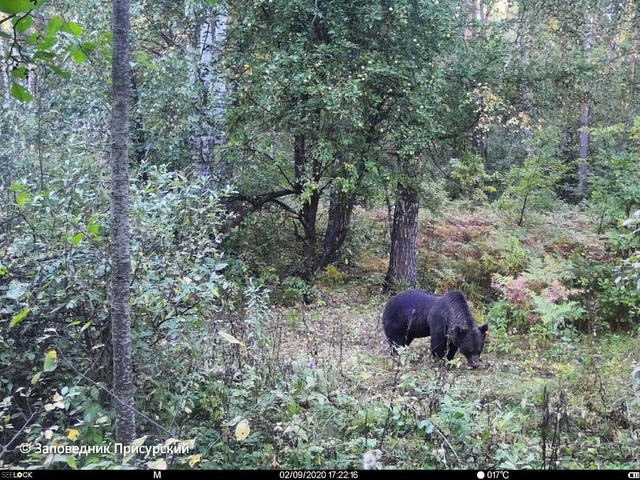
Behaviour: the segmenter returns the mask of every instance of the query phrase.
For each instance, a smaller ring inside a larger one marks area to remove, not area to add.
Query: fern
[[[532,285],[541,287],[547,285],[552,285],[554,281],[563,280],[568,280],[573,277],[569,262],[563,261],[547,254],[542,258],[532,258],[529,262],[522,275],[529,280]],[[538,291],[538,288],[533,289]]]
[[[531,292],[530,297],[532,306],[532,310],[539,319],[539,320],[551,335],[556,336],[560,335],[570,321],[576,320],[585,314],[585,310],[575,301],[568,301],[560,303],[551,303],[542,295]]]

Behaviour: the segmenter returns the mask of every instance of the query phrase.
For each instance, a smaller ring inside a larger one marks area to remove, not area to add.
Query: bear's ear
[[[464,336],[466,334],[467,330],[462,327],[458,325],[456,325],[455,327],[454,325],[453,332],[455,337],[460,338]]]
[[[479,327],[480,332],[484,335],[485,335],[488,330],[488,323],[487,325],[486,323]]]

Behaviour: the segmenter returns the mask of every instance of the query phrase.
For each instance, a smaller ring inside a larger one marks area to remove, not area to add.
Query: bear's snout
[[[471,368],[473,369],[477,369],[480,365],[480,361],[479,356],[473,356],[469,358],[468,357],[468,362]]]

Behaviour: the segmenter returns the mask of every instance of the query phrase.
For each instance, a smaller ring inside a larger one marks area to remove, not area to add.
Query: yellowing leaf
[[[170,438],[166,440],[163,445],[166,447],[173,445],[180,442],[181,441],[175,438]]]
[[[246,352],[246,345],[242,342],[238,340],[234,337],[226,332],[221,331],[217,333],[220,335],[218,336],[220,336],[228,342],[234,344],[238,344],[240,345],[243,352]]]
[[[138,449],[139,447],[143,445],[146,440],[148,436],[146,435],[142,436],[144,437],[140,437],[134,440],[131,444],[131,445],[134,449]]]
[[[42,374],[42,372],[38,372],[33,376],[31,380],[31,384],[34,385],[37,383],[40,378]]]
[[[236,425],[235,432],[235,436],[238,441],[241,441],[247,438],[250,432],[250,427],[248,421],[245,418]]]
[[[67,438],[72,441],[78,440],[77,439],[79,434],[78,430],[72,429],[68,429],[66,433]]]
[[[198,455],[195,455],[190,458],[188,463],[191,468],[192,468],[198,463],[201,461],[201,454],[196,454]]]
[[[155,461],[148,462],[147,465],[149,469],[158,470],[165,470],[167,469],[167,465],[165,460],[163,459],[159,459]]]
[[[147,435],[144,435],[144,436],[136,439],[130,444],[132,453],[128,455],[123,458],[123,462],[126,463],[133,457],[139,448],[139,447],[143,445],[147,438]]]
[[[63,398],[63,397],[59,394],[56,392],[53,397],[54,402],[58,402],[64,399]]]
[[[64,403],[62,402],[55,402],[54,405],[54,407],[61,409],[64,409],[65,407]]]
[[[53,432],[51,429],[47,429],[46,431],[45,429],[44,435],[45,439],[50,440],[52,438]]]
[[[219,332],[219,336],[220,336],[228,342],[231,343],[237,344],[241,344],[243,342],[241,342],[231,335],[225,332],[221,331]]]
[[[45,372],[50,372],[55,370],[57,366],[57,352],[54,350],[50,350],[46,353],[44,361],[44,366],[43,368]]]
[[[180,443],[182,447],[188,450],[192,450],[195,446],[195,439],[191,439],[189,440],[184,440],[181,442]]]
[[[45,411],[49,412],[55,409],[55,406],[52,404],[45,404],[44,407]]]

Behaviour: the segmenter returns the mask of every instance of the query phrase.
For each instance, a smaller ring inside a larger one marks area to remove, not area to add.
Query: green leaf
[[[34,385],[37,383],[40,378],[42,374],[42,372],[38,372],[32,377],[31,382],[31,384]]]
[[[29,195],[28,193],[24,191],[20,191],[17,195],[16,198],[17,204],[20,206],[24,206],[26,202]]]
[[[80,46],[83,52],[87,53],[91,53],[95,50],[96,46],[95,42],[91,41],[86,41],[88,42],[83,42]]]
[[[66,458],[66,462],[72,469],[77,470],[77,465],[75,460],[73,456],[67,455]]]
[[[77,37],[82,34],[82,29],[77,23],[73,22],[67,22],[62,25],[61,30],[66,33],[68,33],[74,36],[75,37]]]
[[[10,328],[16,325],[22,320],[26,317],[30,310],[29,308],[26,308],[12,318],[9,328]]]
[[[12,39],[11,35],[3,31],[0,31],[0,38],[11,39]]]
[[[37,49],[34,54],[34,58],[53,57],[53,54],[50,50],[55,42],[54,36],[50,38],[46,37],[42,37],[38,32],[28,37],[28,43],[33,44],[37,44]]]
[[[76,45],[70,48],[70,53],[73,59],[76,63],[80,63],[84,62],[85,59],[86,61],[86,56],[81,47]]]
[[[68,71],[64,70],[59,67],[55,65],[47,65],[52,71],[58,75],[63,78],[69,78],[72,76],[71,75]]]
[[[0,11],[11,14],[15,14],[27,12],[42,5],[47,0],[39,0],[35,1],[29,0],[0,0]]]
[[[48,22],[46,31],[45,36],[46,38],[51,39],[59,31],[62,26],[63,22],[62,18],[58,16],[54,16]]]
[[[18,183],[15,183],[10,186],[10,190],[16,191],[20,191],[24,189],[24,186]]]
[[[99,232],[99,226],[94,224],[90,224],[87,226],[88,232],[95,235],[96,234]]]
[[[72,241],[73,245],[77,245],[84,237],[85,236],[84,233],[80,232],[73,236]]]
[[[22,101],[29,102],[33,99],[32,95],[22,86],[16,83],[12,83],[11,90],[11,95],[15,98]]]
[[[44,369],[43,367],[44,372],[50,372],[55,370],[57,366],[57,354],[55,350],[51,350],[46,353],[44,361]]]
[[[430,422],[427,420],[421,420],[418,424],[418,428],[420,429],[424,429],[427,434],[433,433],[435,429],[434,425]]]
[[[25,16],[27,17],[22,17],[18,19],[16,23],[14,23],[15,29],[17,33],[24,33],[31,25],[33,21],[32,17],[30,16]]]
[[[24,64],[13,69],[11,72],[12,77],[17,78],[26,78],[27,74],[27,68]]]

